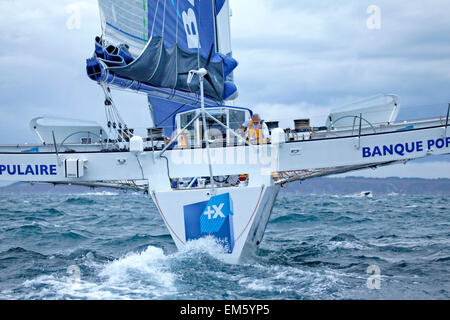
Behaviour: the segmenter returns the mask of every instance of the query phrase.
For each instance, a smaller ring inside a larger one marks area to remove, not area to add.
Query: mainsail
[[[234,83],[232,74],[238,63],[232,57],[230,39],[229,0],[99,0],[102,25],[102,37],[96,37],[94,57],[87,61],[87,72],[91,79],[105,84],[143,92],[158,98],[168,99],[175,102],[192,104],[198,102],[199,92],[199,83],[196,79],[188,86],[187,81],[188,72],[204,67],[209,71],[205,81],[205,95],[209,104],[219,104],[223,101],[237,98],[237,89]]]

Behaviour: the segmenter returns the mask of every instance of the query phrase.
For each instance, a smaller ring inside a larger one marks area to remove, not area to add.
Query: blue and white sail
[[[156,97],[183,103],[197,103],[199,96],[199,82],[195,79],[189,86],[187,82],[188,72],[204,67],[208,70],[208,75],[205,79],[205,95],[209,104],[216,104],[237,97],[237,89],[234,83],[232,74],[238,63],[232,58],[230,38],[230,12],[228,0],[99,0],[103,32],[102,36],[96,39],[94,57],[87,61],[87,71],[90,79],[106,84],[143,92]]]

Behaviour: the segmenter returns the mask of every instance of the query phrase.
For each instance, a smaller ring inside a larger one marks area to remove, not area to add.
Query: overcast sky
[[[234,56],[241,63],[234,75],[241,95],[235,105],[249,107],[262,114],[265,120],[280,120],[283,126],[291,126],[292,119],[311,117],[315,125],[323,125],[330,109],[358,99],[382,93],[394,93],[400,96],[402,107],[401,118],[445,115],[450,97],[450,6],[449,0],[382,0],[329,1],[325,0],[308,1],[274,0],[232,0],[232,36]],[[33,117],[48,114],[105,122],[102,91],[85,74],[85,60],[92,55],[94,37],[100,33],[99,15],[96,1],[44,0],[1,0],[0,5],[0,43],[0,143],[34,142],[35,138],[28,129],[28,123]],[[115,94],[122,115],[131,126],[144,129],[150,121],[144,96],[132,94]],[[436,158],[433,165],[421,162],[398,169],[385,169],[376,171],[377,177],[386,175],[450,177],[450,165],[445,158]],[[72,20],[79,10],[80,14],[79,25]],[[367,9],[379,8],[379,21],[373,11]]]

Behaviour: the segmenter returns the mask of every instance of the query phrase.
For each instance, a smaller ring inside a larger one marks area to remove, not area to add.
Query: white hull
[[[21,181],[83,184],[96,186],[103,183],[121,186],[122,182],[137,181],[144,182],[178,248],[182,249],[191,240],[208,235],[212,235],[226,241],[232,261],[237,261],[252,254],[262,239],[281,185],[294,181],[398,163],[434,155],[450,154],[450,138],[447,134],[447,129],[441,119],[427,123],[404,124],[400,127],[385,128],[379,133],[364,132],[351,136],[340,136],[332,132],[328,136],[302,141],[287,141],[260,146],[233,146],[210,149],[213,177],[227,176],[229,180],[246,175],[249,179],[243,184],[215,185],[174,185],[174,181],[193,181],[210,177],[206,149],[169,150],[162,156],[161,151],[135,152],[102,151],[101,146],[70,146],[74,151],[55,153],[53,145],[35,146],[31,152],[28,146],[0,146],[0,181]]]
[[[229,194],[232,200],[234,213],[231,226],[232,248],[228,247],[231,261],[238,262],[241,258],[246,257],[254,253],[257,247],[262,241],[265,229],[268,223],[280,186],[276,185],[268,187],[263,186],[257,187],[249,187],[226,189],[219,189],[216,195]],[[178,249],[183,250],[189,241],[187,234],[189,227],[185,221],[186,219],[184,206],[208,201],[211,197],[208,190],[193,190],[191,191],[151,192],[153,200],[161,215]],[[199,216],[203,213],[201,209]]]

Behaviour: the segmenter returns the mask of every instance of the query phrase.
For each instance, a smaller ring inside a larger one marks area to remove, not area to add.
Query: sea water
[[[190,243],[185,250],[178,252],[151,199],[141,194],[94,192],[83,194],[20,194],[0,195],[0,299],[450,299],[450,220],[449,199],[441,196],[404,196],[395,194],[370,198],[358,198],[346,196],[301,196],[281,194],[276,204],[264,239],[254,258],[240,264],[230,264],[221,246],[212,239],[204,239]]]

